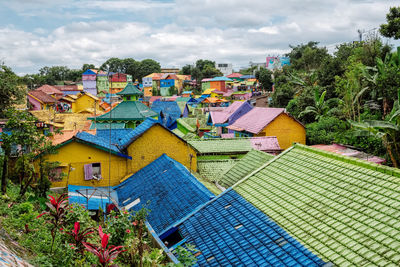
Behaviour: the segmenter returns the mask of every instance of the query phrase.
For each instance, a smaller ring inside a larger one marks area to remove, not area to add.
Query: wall
[[[150,97],[152,96],[152,92],[153,88],[151,87],[144,87],[144,96],[146,97]]]
[[[98,92],[105,91],[108,93],[109,91],[109,86],[108,77],[106,76],[97,76],[97,90]]]
[[[210,82],[202,82],[201,87],[202,87],[202,91],[204,91],[210,88]]]
[[[84,109],[89,108],[94,108],[94,106],[95,100],[92,98],[88,96],[83,94],[73,103],[72,104],[72,112],[78,112]],[[96,105],[96,109],[99,110],[99,101],[97,101]]]
[[[32,106],[31,110],[41,110],[41,103],[39,101],[28,95],[28,100],[29,102]]]
[[[210,88],[212,88],[216,89],[220,91],[226,92],[227,91],[225,85],[225,81],[211,81],[210,84]]]
[[[57,154],[47,155],[45,158],[50,161],[60,161],[64,167],[62,172],[66,175],[62,181],[52,183],[52,187],[65,187],[68,183],[73,185],[90,186],[109,186],[109,164],[110,154],[107,152],[88,145],[73,141],[57,149],[58,153]],[[111,186],[118,185],[121,179],[127,175],[127,166],[130,160],[111,154]],[[100,181],[92,180],[85,181],[84,176],[84,165],[91,163],[97,163],[97,162],[101,163],[101,173],[103,178]],[[74,169],[70,171],[68,176],[68,165]],[[38,161],[37,159],[35,169],[38,170]]]
[[[298,122],[286,114],[282,113],[261,132],[256,136],[276,136],[278,140],[279,144],[282,149],[286,149],[292,146],[294,142],[305,144],[306,139],[306,135],[305,128]]]
[[[146,166],[164,153],[187,167],[188,170],[197,171],[197,159],[195,150],[192,148],[185,142],[180,139],[171,132],[159,125],[154,125],[140,137],[128,146],[128,155],[132,157],[128,170],[129,173],[134,173]],[[194,155],[190,162],[190,154]]]

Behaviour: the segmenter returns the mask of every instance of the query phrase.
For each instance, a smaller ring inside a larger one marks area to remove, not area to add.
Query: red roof
[[[231,125],[226,128],[238,131],[246,131],[254,134],[258,134],[260,132],[270,123],[281,114],[285,112],[285,108],[266,108],[254,107],[253,109],[241,117],[237,120]]]
[[[37,91],[41,91],[49,95],[58,94],[63,95],[63,92],[58,89],[54,86],[51,86],[46,84],[36,89]]]
[[[74,84],[76,85],[55,85],[54,87],[59,90],[62,91],[80,91],[80,88],[79,90],[78,85]]]
[[[228,78],[239,78],[244,75],[240,73],[232,73],[232,74],[225,76]]]
[[[28,94],[29,95],[35,98],[44,103],[55,103],[56,101],[56,99],[45,93],[41,91],[37,90],[31,90],[33,91],[29,91]]]

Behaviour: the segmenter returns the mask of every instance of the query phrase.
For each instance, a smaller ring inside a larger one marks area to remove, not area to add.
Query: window
[[[129,100],[127,101],[131,100],[131,96],[126,96],[126,100]]]
[[[91,180],[93,179],[98,180],[102,179],[101,172],[101,164],[99,163],[91,163],[93,164],[88,164],[84,165],[84,168],[85,180]]]
[[[172,230],[167,236],[162,238],[162,241],[166,247],[170,248],[179,243],[182,242],[183,238],[178,229],[176,228],[177,229],[172,229]]]

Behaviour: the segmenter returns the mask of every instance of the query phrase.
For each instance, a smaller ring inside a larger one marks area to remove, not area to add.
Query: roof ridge
[[[291,146],[293,147],[290,147],[284,151],[267,162],[252,172],[248,174],[236,183],[229,188],[233,188],[237,186],[246,180],[250,177],[254,175],[256,173],[260,171],[267,166],[287,153],[292,150],[295,146]]]
[[[382,165],[364,160],[352,157],[347,156],[332,152],[300,144],[297,143],[293,146],[300,149],[311,152],[337,160],[347,163],[362,167],[376,171],[386,174],[395,176],[400,178],[400,169],[395,168],[393,167]]]

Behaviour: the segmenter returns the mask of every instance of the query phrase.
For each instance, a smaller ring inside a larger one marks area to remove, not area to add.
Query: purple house
[[[83,90],[95,96],[97,96],[97,89],[96,84],[97,72],[98,71],[89,69],[82,74],[82,78]]]
[[[217,134],[220,135],[224,132],[223,128],[232,124],[238,119],[245,114],[250,111],[253,107],[247,101],[241,102],[243,101],[235,101],[228,107],[224,108],[221,110],[214,111],[210,111],[210,112],[207,124],[210,125],[214,125],[217,129]]]

